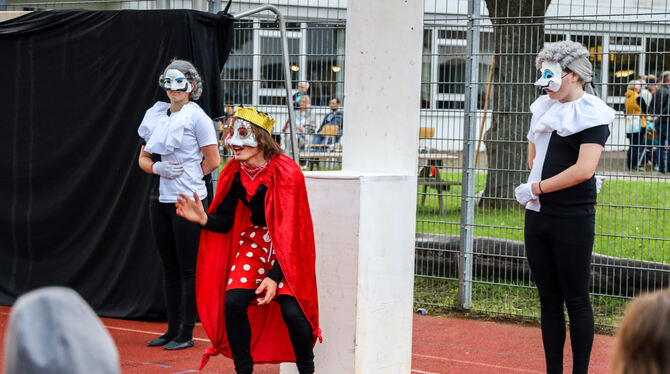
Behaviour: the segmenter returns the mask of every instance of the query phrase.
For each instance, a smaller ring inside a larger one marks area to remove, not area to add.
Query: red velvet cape
[[[273,158],[259,178],[268,189],[265,199],[265,209],[267,225],[274,249],[287,283],[312,327],[314,342],[321,338],[318,320],[318,306],[315,270],[315,250],[313,226],[306,191],[304,176],[296,163],[284,154]],[[220,353],[232,358],[226,334],[224,319],[225,292],[228,275],[238,248],[241,232],[250,225],[250,212],[243,204],[237,203],[233,228],[224,234],[202,230],[199,249],[196,280],[196,295],[200,319],[212,345],[203,355],[201,370],[211,357]],[[255,363],[296,362],[287,329],[282,317],[279,304],[273,302],[264,306],[251,305],[248,310],[252,333],[251,342],[251,354]],[[210,214],[215,212],[230,188],[235,172],[240,170],[239,162],[233,159],[225,167],[220,176],[214,200],[209,209]]]

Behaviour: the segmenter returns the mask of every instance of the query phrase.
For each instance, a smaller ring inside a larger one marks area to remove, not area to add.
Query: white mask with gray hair
[[[541,74],[540,78],[536,81],[534,85],[542,89],[548,89],[554,92],[558,91],[560,89],[562,81],[562,70],[560,64],[556,62],[550,61],[543,61],[542,63]]]
[[[163,88],[166,90],[179,91],[183,91],[188,93],[192,91],[192,86],[184,74],[178,70],[174,69],[168,69],[165,73],[163,81]]]

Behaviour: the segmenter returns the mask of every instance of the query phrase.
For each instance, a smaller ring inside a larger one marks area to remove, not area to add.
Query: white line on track
[[[429,374],[439,374],[441,373],[429,372],[415,369],[411,369],[412,373]]]
[[[119,327],[111,326],[105,326],[109,329],[112,329],[124,331],[142,333],[146,334],[157,335],[159,336],[163,334],[162,332],[149,331],[133,329]],[[193,340],[206,342],[210,342],[209,341],[208,339],[196,338],[194,336]]]
[[[118,327],[105,325],[108,329],[112,329],[124,331],[142,333],[144,334],[157,335],[159,336],[163,334],[161,332],[149,331],[133,329]],[[193,340],[206,342],[210,342],[209,341],[208,339],[196,338],[194,336]],[[0,312],[0,314],[6,315],[10,314],[5,312]]]
[[[476,362],[459,360],[441,357],[427,355],[423,355],[414,353],[411,355],[418,357],[437,360],[457,362],[472,365],[484,366],[486,367],[502,369],[510,370],[512,372],[537,373],[541,374],[544,372],[540,371],[528,370],[518,368],[514,368],[497,365],[488,364]]]

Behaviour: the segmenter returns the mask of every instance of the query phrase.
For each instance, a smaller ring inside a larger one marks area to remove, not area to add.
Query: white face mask
[[[255,139],[251,128],[252,124],[244,120],[239,118],[235,118],[234,121],[233,126],[231,131],[225,140],[226,145],[231,146],[237,146],[242,147],[244,146],[255,147],[259,146]]]
[[[192,87],[183,73],[178,70],[174,69],[168,69],[165,73],[163,81],[163,88],[166,90],[183,91],[188,93],[192,91]]]
[[[555,62],[548,62],[546,61],[542,63],[541,74],[540,78],[536,81],[534,85],[542,89],[546,88],[550,90],[555,92],[559,90],[561,86],[562,80],[562,69],[559,63]]]

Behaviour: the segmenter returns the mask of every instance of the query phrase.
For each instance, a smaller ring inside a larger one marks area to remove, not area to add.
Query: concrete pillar
[[[315,347],[316,372],[320,374],[409,374],[411,370],[412,313],[413,293],[417,155],[419,119],[423,5],[421,1],[390,0],[349,0],[347,10],[345,69],[343,168],[341,172],[305,172],[308,193],[315,229],[320,316],[324,342]],[[281,364],[281,374],[297,373],[294,364]]]
[[[417,169],[417,145],[419,122],[423,26],[423,6],[421,1],[391,0],[353,0],[348,2],[347,13],[345,61],[345,102],[343,142],[346,150],[343,156],[343,170],[415,174]]]

